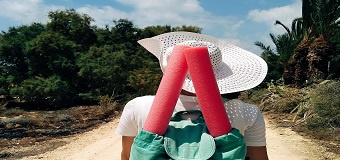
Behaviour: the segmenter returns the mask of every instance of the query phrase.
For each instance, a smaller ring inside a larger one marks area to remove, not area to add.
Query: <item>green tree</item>
[[[102,46],[106,44],[110,44],[111,41],[112,43],[111,36],[111,29],[110,31],[109,26],[106,25],[105,28],[97,28],[95,32],[95,33],[97,37],[96,45],[97,47]]]
[[[87,86],[90,86],[80,94],[82,97],[87,98],[94,100],[98,99],[100,95],[110,95],[114,92],[117,94],[123,94],[127,92],[126,87],[126,82],[128,74],[129,68],[132,68],[129,64],[130,58],[126,55],[127,49],[122,49],[116,48],[111,45],[105,45],[101,47],[93,47],[85,54],[81,56],[77,63],[80,68],[79,74],[82,78],[86,79]]]
[[[52,75],[58,75],[62,77],[69,80],[73,78],[76,74],[78,70],[75,63],[76,59],[75,52],[75,43],[69,40],[65,37],[58,33],[52,32],[47,32],[40,35],[35,39],[27,43],[26,48],[24,53],[25,57],[28,67],[28,73],[29,77],[37,76],[46,78]]]
[[[299,21],[302,25],[303,39],[296,48],[295,52],[291,60],[290,68],[296,68],[295,65],[300,65],[299,60],[307,61],[307,66],[300,71],[307,74],[306,78],[300,79],[299,85],[303,82],[308,79],[314,81],[318,81],[326,78],[328,74],[328,64],[331,58],[334,53],[334,44],[331,43],[329,39],[333,33],[334,29],[339,23],[338,19],[339,17],[339,0],[302,0],[302,18],[299,19]],[[302,57],[299,59],[293,57],[295,57]]]
[[[264,45],[262,42],[257,41],[256,40],[255,45],[259,47],[264,51],[261,53],[261,57],[267,62],[268,68],[268,73],[263,83],[267,83],[272,81],[273,80],[277,80],[281,78],[282,76],[282,66],[278,65],[279,63],[279,55],[275,53],[274,53],[273,49],[269,46]]]
[[[282,35],[278,35],[276,39],[272,38],[275,45],[279,54],[279,64],[283,66],[283,72],[282,76],[286,84],[303,84],[307,76],[306,70],[307,66],[306,56],[307,52],[300,52],[300,54],[293,54],[297,51],[301,51],[301,49],[297,48],[299,44],[303,38],[304,33],[303,26],[301,22],[302,18],[297,18],[292,21],[292,25],[290,29],[278,20],[276,21],[275,25],[281,25],[286,31],[286,33]],[[302,51],[304,51],[303,49],[302,47]],[[273,37],[273,35],[270,36]]]
[[[324,79],[328,74],[329,69],[328,65],[332,57],[334,57],[334,45],[329,40],[339,22],[338,20],[339,16],[339,0],[302,0],[302,17],[293,20],[291,30],[279,21],[275,23],[281,25],[286,30],[285,34],[277,36],[270,35],[276,47],[277,52],[279,56],[279,63],[283,63],[284,69],[283,77],[286,84],[293,84],[300,85],[304,83],[308,80],[316,81]]]
[[[50,20],[50,21],[47,25],[47,29],[53,31],[53,32],[57,32],[64,36],[69,40],[74,41],[78,46],[81,52],[89,49],[89,47],[95,43],[97,38],[95,32],[95,27],[91,26],[91,22],[95,21],[89,16],[85,14],[81,14],[77,13],[74,9],[68,9],[64,11],[57,11],[49,12],[48,16]]]
[[[147,38],[154,37],[154,36],[169,32],[171,32],[172,29],[170,25],[168,25],[162,26],[158,25],[156,26],[148,26],[142,29],[142,33],[141,34],[143,38]]]
[[[149,67],[151,68],[136,69],[130,72],[130,74],[128,78],[128,85],[136,90],[138,95],[152,95],[156,94],[162,75],[160,69]]]
[[[294,52],[294,48],[296,47],[299,42],[299,37],[302,36],[298,34],[295,28],[296,28],[295,24],[293,22],[292,29],[290,29],[283,24],[279,21],[276,21],[275,25],[279,25],[283,27],[286,31],[288,33],[286,33],[279,35],[275,35],[271,33],[269,34],[271,39],[275,46],[275,50],[270,47],[265,45],[261,42],[257,41],[255,43],[256,46],[260,47],[263,51],[261,55],[262,58],[267,62],[268,66],[269,73],[264,82],[269,82],[272,80],[277,80],[283,77],[281,76],[286,73],[288,69],[288,62]]]
[[[164,33],[178,31],[184,31],[197,33],[201,33],[202,29],[202,28],[195,26],[190,26],[182,25],[184,26],[171,27],[170,25],[166,25],[162,26],[158,25],[156,26],[148,26],[142,29],[142,33],[141,34],[143,38],[148,38],[156,36]]]
[[[112,27],[111,32],[112,43],[115,44],[123,44],[132,49],[136,48],[138,44],[137,43],[137,42],[140,38],[140,30],[136,27],[134,26],[133,22],[126,19],[120,19],[116,21],[114,20],[115,25],[116,26]]]
[[[0,87],[2,90],[3,94],[9,95],[9,90],[11,86],[14,86],[20,83],[28,77],[27,70],[28,72],[28,68],[24,52],[25,47],[28,42],[35,38],[42,33],[45,32],[45,26],[39,23],[34,23],[30,25],[24,25],[17,27],[10,27],[8,31],[0,33],[0,73],[1,71],[0,78]]]
[[[72,90],[67,82],[62,80],[60,76],[53,75],[47,78],[38,77],[38,76],[24,80],[21,84],[11,89],[11,95],[14,95],[34,106],[35,108],[44,109],[47,107],[64,107],[74,103],[73,102],[71,97]]]
[[[329,72],[328,67],[329,62],[334,54],[334,47],[330,40],[335,28],[339,23],[338,18],[339,20],[339,6],[340,0],[303,0],[303,7],[305,4],[306,13],[303,13],[303,21],[306,22],[306,26],[312,30],[313,35],[313,42],[311,43],[307,57],[308,63],[308,78],[313,81],[316,80],[316,81],[324,79],[328,76]]]
[[[174,27],[173,26],[172,31],[185,31],[197,33],[201,33],[202,29],[202,28],[195,26],[187,26],[184,25],[179,27]]]
[[[63,36],[61,34],[49,31],[50,32],[45,32],[34,39],[26,43],[23,55],[27,66],[27,78],[10,89],[11,96],[20,98],[20,99],[33,105],[41,104],[45,104],[49,106],[62,105],[60,104],[68,105],[77,98],[75,87],[77,79],[76,73],[78,69],[75,63],[76,59],[74,51],[75,50],[75,46],[74,42],[68,40]]]
[[[335,45],[335,53],[332,55],[331,60],[329,65],[329,69],[330,73],[329,72],[330,77],[328,78],[339,78],[340,76],[340,27],[337,27],[334,31],[332,36],[330,40],[331,40],[331,43]]]

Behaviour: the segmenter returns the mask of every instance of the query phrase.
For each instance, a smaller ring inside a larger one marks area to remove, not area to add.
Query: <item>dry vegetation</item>
[[[306,137],[319,141],[321,145],[325,146],[332,152],[340,155],[340,81],[328,81],[328,80],[319,84],[315,84],[302,88],[298,88],[281,85],[276,85],[270,84],[267,89],[249,91],[242,94],[242,99],[249,102],[257,104],[262,111],[269,113],[271,119],[275,120],[279,126],[291,128],[298,133]]]
[[[100,104],[96,106],[80,106],[67,109],[44,111],[39,110],[33,111],[28,111],[18,108],[6,108],[6,104],[2,103],[0,107],[0,158],[18,158],[35,154],[47,151],[65,143],[65,142],[56,140],[52,143],[46,141],[57,138],[62,139],[63,137],[82,132],[92,129],[100,124],[108,122],[118,114],[119,106],[117,103],[111,101],[111,98],[104,96],[101,99]],[[33,145],[42,145],[46,147],[37,147],[40,148],[47,148],[44,150],[33,150],[27,149]]]

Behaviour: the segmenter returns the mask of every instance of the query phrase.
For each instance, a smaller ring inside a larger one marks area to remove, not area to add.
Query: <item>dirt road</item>
[[[118,120],[113,121],[103,125],[98,128],[86,133],[78,135],[75,137],[71,138],[69,143],[52,151],[39,155],[23,158],[23,160],[111,160],[119,160],[120,158],[121,145],[120,143],[121,137],[114,134],[114,130],[117,124]],[[335,159],[333,154],[325,152],[325,149],[310,140],[304,138],[287,128],[277,128],[271,120],[266,120],[267,130],[268,156],[272,160],[280,160],[284,159],[297,160],[307,160],[330,159]]]

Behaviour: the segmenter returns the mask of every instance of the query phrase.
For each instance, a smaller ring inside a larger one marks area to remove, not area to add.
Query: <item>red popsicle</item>
[[[145,123],[143,129],[150,132],[155,133],[159,135],[164,135],[168,126],[168,125],[176,104],[186,76],[188,69],[186,61],[184,54],[186,48],[191,48],[188,46],[180,45],[176,45],[173,50],[169,60],[168,59],[168,64],[164,73],[158,89],[156,95]]]
[[[209,131],[212,136],[217,137],[229,133],[232,129],[231,125],[224,107],[217,84],[214,74],[207,47],[197,47],[191,48],[186,49],[185,55],[190,75],[192,79],[193,83],[200,106]]]

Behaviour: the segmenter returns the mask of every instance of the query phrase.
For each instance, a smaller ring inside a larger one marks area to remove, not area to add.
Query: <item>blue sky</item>
[[[254,41],[260,41],[266,44],[272,45],[269,35],[269,33],[280,34],[284,32],[283,28],[274,24],[275,20],[279,20],[289,26],[294,18],[301,17],[301,0],[0,0],[0,31],[6,31],[11,26],[17,26],[34,22],[46,23],[48,21],[47,12],[55,10],[63,10],[67,8],[73,8],[82,13],[87,14],[95,19],[94,25],[101,27],[108,25],[113,26],[112,20],[122,18],[126,18],[132,21],[137,27],[141,28],[152,25],[169,25],[173,26],[190,25],[198,26],[203,28],[203,33],[227,41],[259,55],[261,51],[258,47],[254,45]]]

